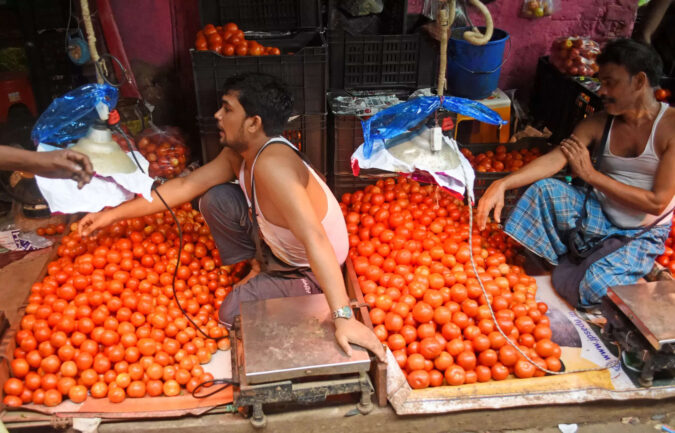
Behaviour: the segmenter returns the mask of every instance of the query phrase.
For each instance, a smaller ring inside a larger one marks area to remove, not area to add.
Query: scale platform
[[[670,280],[611,287],[607,290],[608,296],[636,327],[656,350],[661,349],[662,345],[675,342],[675,325],[672,319],[675,315],[675,281]]]
[[[241,303],[240,316],[236,317],[231,336],[233,377],[239,379],[234,391],[235,406],[252,408],[251,422],[254,427],[262,427],[267,423],[262,408],[263,404],[286,402],[306,404],[323,401],[330,395],[357,393],[362,394],[356,409],[365,414],[373,409],[371,398],[373,387],[367,374],[371,363],[368,351],[353,345],[351,357],[345,354],[335,340],[333,320],[325,296],[320,294],[297,297],[261,300]]]
[[[602,331],[604,337],[621,347],[621,359],[624,366],[630,370],[639,373],[638,382],[645,387],[652,386],[655,375],[662,372],[672,376],[675,369],[675,327],[671,319],[675,313],[675,281],[668,280],[611,287],[607,290],[607,297],[603,299],[601,309],[607,321]]]

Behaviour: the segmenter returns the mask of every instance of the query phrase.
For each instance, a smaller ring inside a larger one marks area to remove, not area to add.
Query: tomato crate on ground
[[[414,89],[434,86],[437,72],[437,52],[431,40],[424,34],[373,35],[363,36],[352,36],[342,33],[333,33],[328,35],[328,42],[330,53],[330,89],[366,89],[407,88]]]
[[[286,84],[294,99],[294,114],[322,114],[326,112],[327,58],[327,47],[321,34],[316,32],[301,32],[288,37],[279,38],[257,39],[263,46],[276,46],[282,51],[282,55],[258,56],[223,56],[211,51],[191,50],[197,109],[199,117],[211,117],[221,105],[222,87],[227,77],[246,72],[256,72],[267,73],[278,77]]]
[[[234,22],[245,31],[295,31],[303,29],[316,29],[322,27],[320,0],[200,0],[199,9],[202,26],[208,24],[223,25],[229,22]]]
[[[331,189],[338,200],[339,201],[344,193],[351,193],[359,189],[363,189],[369,185],[374,185],[379,179],[394,178],[394,179],[399,176],[397,174],[380,170],[362,170],[363,175],[355,176],[351,174],[335,174],[331,180],[330,185]]]
[[[308,156],[315,170],[323,175],[327,174],[326,118],[326,114],[318,114],[314,115],[301,115],[292,117],[282,135]],[[219,141],[219,132],[215,118],[210,117],[206,118],[198,118],[198,124],[201,140],[202,162],[206,163],[214,159],[222,151],[222,146]]]
[[[332,141],[331,146],[333,153],[332,171],[336,175],[352,175],[351,162],[351,157],[353,153],[363,142],[363,135],[361,121],[365,119],[357,116],[345,115],[331,115],[330,136]]]

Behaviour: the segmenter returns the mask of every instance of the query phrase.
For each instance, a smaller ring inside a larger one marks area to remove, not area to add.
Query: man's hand
[[[588,148],[580,142],[579,138],[572,134],[569,138],[562,140],[560,146],[561,150],[567,159],[570,168],[573,174],[588,183],[590,178],[596,171],[593,166]]]
[[[497,223],[500,223],[501,214],[504,204],[505,189],[502,183],[497,180],[490,185],[481,198],[478,203],[477,212],[477,225],[481,231],[485,228],[490,211],[494,209],[493,213],[494,219]]]
[[[104,210],[96,213],[92,213],[88,214],[78,222],[78,232],[80,236],[87,236],[91,234],[95,231],[101,228],[108,226],[114,222],[110,216],[109,211]]]
[[[93,175],[93,167],[88,157],[82,153],[70,150],[58,150],[47,152],[34,152],[30,166],[32,172],[37,175],[49,178],[60,178],[71,179],[77,182],[80,189],[85,185],[90,182]]]
[[[385,352],[382,343],[375,335],[372,330],[368,329],[365,325],[354,318],[348,319],[339,318],[335,320],[336,331],[335,335],[337,342],[347,355],[351,356],[352,350],[349,343],[356,344],[369,350],[375,354],[381,362],[385,362]]]

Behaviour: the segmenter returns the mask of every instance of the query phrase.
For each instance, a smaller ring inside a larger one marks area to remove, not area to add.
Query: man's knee
[[[218,314],[219,320],[226,328],[231,329],[234,323],[234,319],[239,313],[239,301],[232,298],[234,297],[227,296],[223,301],[220,306]]]
[[[212,187],[199,199],[199,210],[207,221],[224,220],[239,220],[242,212],[240,208],[243,204],[238,203],[243,199],[243,194],[237,185],[227,183]]]

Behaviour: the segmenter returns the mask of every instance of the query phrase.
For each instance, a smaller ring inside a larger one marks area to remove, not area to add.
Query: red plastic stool
[[[35,99],[29,79],[27,74],[18,72],[4,72],[0,74],[0,123],[6,122],[11,106],[20,103],[25,105],[34,117],[38,116]]]

